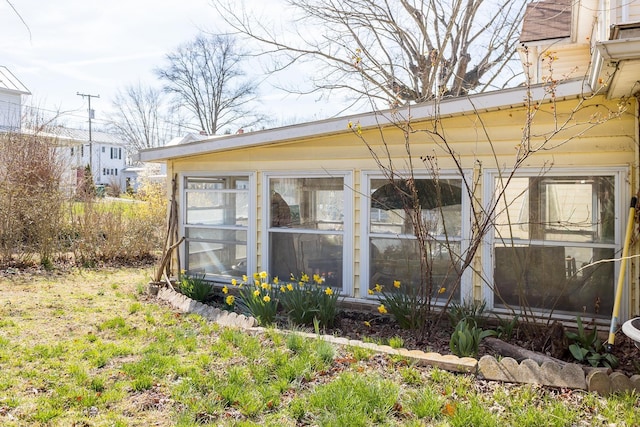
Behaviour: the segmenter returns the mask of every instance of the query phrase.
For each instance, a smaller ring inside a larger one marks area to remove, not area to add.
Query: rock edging
[[[295,333],[314,339],[321,339],[337,345],[350,346],[370,349],[377,352],[408,358],[421,366],[433,366],[449,371],[473,374],[483,379],[507,382],[538,384],[545,386],[586,390],[603,395],[634,391],[640,394],[640,375],[635,375],[630,378],[620,372],[610,372],[605,369],[595,369],[586,374],[581,365],[569,364],[562,366],[553,362],[544,362],[541,366],[529,358],[518,363],[514,358],[506,357],[499,360],[492,356],[483,356],[479,360],[469,357],[461,357],[417,350],[397,349],[387,346],[339,337],[301,332]],[[224,326],[256,331],[264,331],[264,328],[258,327],[256,318],[226,311],[195,301],[176,291],[163,287],[158,291],[157,298],[167,302],[181,312],[198,314],[211,321]]]

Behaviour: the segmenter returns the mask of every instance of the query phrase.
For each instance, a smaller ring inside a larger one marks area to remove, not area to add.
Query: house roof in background
[[[553,39],[566,38],[571,36],[572,4],[571,0],[557,0],[553,1],[546,1],[536,2],[528,4],[524,17],[522,29],[520,37],[520,42],[529,42]]]
[[[14,76],[6,66],[0,66],[0,90],[5,90],[22,94],[29,95],[30,91]]]
[[[87,143],[89,140],[89,134],[88,130],[76,129],[59,126],[54,126],[42,130],[36,131],[32,129],[24,129],[23,132],[28,133],[37,133],[43,136],[56,138],[61,142],[68,144],[72,144]],[[115,134],[98,131],[91,131],[91,141],[94,143],[113,144],[112,145],[124,146],[125,144],[123,140],[119,135]]]

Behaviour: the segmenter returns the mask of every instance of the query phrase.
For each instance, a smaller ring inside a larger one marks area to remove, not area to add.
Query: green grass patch
[[[258,333],[220,327],[197,315],[182,315],[139,294],[138,285],[148,280],[148,270],[88,270],[53,277],[29,276],[28,288],[0,278],[0,298],[10,294],[12,310],[3,308],[0,329],[0,425],[10,427],[28,425],[169,425],[282,426],[305,425],[336,426],[470,426],[503,426],[640,425],[638,394],[603,397],[580,391],[569,393],[528,385],[477,384],[476,378],[427,367],[413,366],[405,360],[379,356],[370,349],[334,346],[326,341],[271,329]],[[65,314],[51,317],[52,311]]]

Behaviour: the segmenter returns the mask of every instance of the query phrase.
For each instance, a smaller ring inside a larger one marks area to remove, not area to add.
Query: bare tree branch
[[[277,53],[277,61],[271,72],[281,71],[300,61],[317,61],[316,73],[312,78],[313,90],[331,92],[337,89],[348,89],[356,99],[366,101],[370,98],[395,105],[411,102],[423,102],[439,96],[457,96],[480,91],[496,85],[497,73],[501,73],[500,80],[509,81],[504,73],[511,70],[503,65],[515,57],[518,34],[527,0],[510,1],[458,0],[435,1],[399,0],[282,0],[294,17],[287,25],[290,35],[269,28],[263,18],[258,18],[230,0],[219,0],[212,3],[235,32],[257,41],[271,58]]]
[[[230,36],[214,35],[198,35],[194,40],[180,46],[174,51],[166,55],[167,65],[155,70],[157,76],[165,82],[164,91],[173,95],[175,103],[190,113],[199,128],[209,134],[214,134],[223,128],[236,123],[239,127],[253,125],[265,119],[254,108],[250,108],[249,103],[255,100],[257,95],[257,83],[244,79],[245,74],[241,67],[244,56],[237,48],[235,39]]]

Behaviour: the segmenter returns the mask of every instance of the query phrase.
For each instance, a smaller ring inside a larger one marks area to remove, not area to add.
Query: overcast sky
[[[156,86],[160,85],[152,72],[153,68],[163,64],[164,55],[180,44],[192,39],[200,30],[217,31],[223,26],[208,0],[120,0],[98,1],[76,0],[10,0],[28,26],[24,25],[5,0],[0,0],[0,64],[9,68],[33,94],[25,103],[52,110],[74,111],[67,124],[79,126],[86,122],[87,100],[77,96],[77,92],[101,96],[92,100],[92,107],[96,112],[97,126],[110,108],[116,89],[141,81]],[[279,123],[295,118],[322,118],[331,115],[328,104],[314,101],[312,97],[302,100],[291,97],[286,98],[269,84],[263,84],[260,89],[265,111]],[[263,4],[276,0],[256,0]]]

